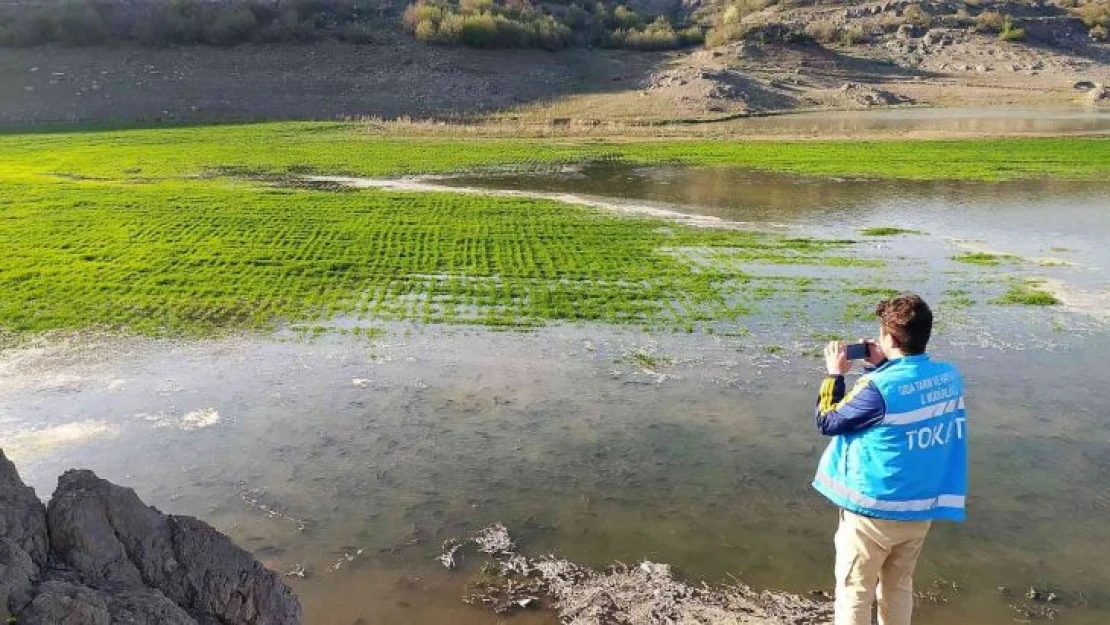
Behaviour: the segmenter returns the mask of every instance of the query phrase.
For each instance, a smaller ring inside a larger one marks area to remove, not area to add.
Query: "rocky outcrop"
[[[19,476],[14,465],[0,452],[0,622],[4,622],[10,614],[30,600],[33,587],[37,581],[40,571],[47,561],[48,538],[45,509],[31,488],[24,485]]]
[[[209,525],[192,517],[166,515],[142,502],[133,490],[102,480],[90,471],[70,470],[62,476],[48,507],[44,507],[0,450],[0,617],[17,616],[20,625],[52,624],[95,625],[116,623],[186,625],[279,625],[301,623],[300,602],[281,579]]]

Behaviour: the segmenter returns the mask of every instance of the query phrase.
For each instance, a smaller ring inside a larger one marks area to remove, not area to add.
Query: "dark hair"
[[[892,336],[898,347],[908,355],[914,355],[924,353],[932,332],[933,316],[928,304],[918,295],[911,293],[905,293],[896,297],[880,302],[875,309],[883,329]]]

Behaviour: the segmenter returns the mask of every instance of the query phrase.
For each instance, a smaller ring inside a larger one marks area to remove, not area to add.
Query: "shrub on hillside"
[[[680,44],[679,35],[665,18],[661,17],[642,29],[620,30],[613,34],[613,46],[647,51],[654,50],[664,50],[677,48]]]
[[[1110,2],[1104,0],[1085,3],[1083,6],[1078,6],[1072,10],[1086,25],[1092,29],[1099,27],[1105,29],[1110,27]]]
[[[920,28],[927,28],[931,26],[933,22],[932,16],[927,13],[917,4],[913,4],[904,10],[901,17],[901,23]]]
[[[456,5],[447,0],[420,0],[407,7],[402,16],[403,27],[421,41],[432,43],[456,43],[479,48],[523,48],[534,47],[555,50],[571,45],[593,45],[648,50],[672,49],[701,42],[704,38],[701,30],[695,24],[678,31],[664,16],[646,24],[643,18],[624,5],[618,5],[610,9],[601,3],[583,6],[572,4],[549,13],[525,0],[511,0],[501,5],[495,0],[458,0]]]
[[[736,22],[717,26],[709,30],[705,36],[705,44],[712,47],[723,45],[734,41],[738,41],[746,37],[753,27],[751,24]]]
[[[805,31],[806,35],[815,41],[822,44],[830,44],[838,42],[841,38],[841,28],[836,23],[821,21],[823,22],[814,22],[806,26]]]
[[[974,28],[977,31],[983,33],[1000,33],[1006,23],[1006,18],[1000,13],[992,11],[984,11],[977,16]]]
[[[776,0],[733,0],[727,7],[711,18],[711,26],[704,36],[705,43],[711,47],[721,45],[742,39],[753,30],[753,24],[744,22],[747,17],[776,3]],[[785,6],[781,0],[778,4]]]
[[[170,0],[163,2],[117,2],[110,0],[73,0],[63,4],[47,4],[24,6],[0,14],[0,46],[30,46],[52,43],[81,46],[128,42],[151,46],[189,45],[196,44],[232,45],[252,41],[275,42],[304,42],[330,37],[350,41],[366,41],[374,28],[369,18],[372,8],[378,5],[367,0]]]
[[[999,33],[999,38],[1004,41],[1020,41],[1024,39],[1024,29],[1016,28],[1011,17],[1007,16],[1004,21],[1002,29]]]
[[[1108,39],[1108,35],[1107,28],[1100,25],[1096,25],[1090,29],[1089,34],[1090,38],[1099,41],[1105,41]]]

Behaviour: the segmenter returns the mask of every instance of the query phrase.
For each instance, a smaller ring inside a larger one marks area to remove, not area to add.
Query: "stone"
[[[87,471],[70,470],[62,476],[48,507],[43,506],[32,489],[22,483],[12,463],[0,452],[0,623],[14,617],[20,625],[112,625],[120,622],[135,625],[298,625],[303,619],[299,600],[278,576],[205,522],[186,516],[166,515],[142,502],[133,490],[112,484]]]
[[[301,606],[291,591],[278,577],[209,525],[192,517],[167,515],[143,504],[133,490],[117,486],[99,478],[89,471],[66,471],[48,507],[48,518],[51,525],[51,544],[60,561],[78,573],[92,587],[112,586],[132,589],[150,585],[193,614],[227,623],[249,622],[257,625],[301,622]]]
[[[1098,104],[1104,101],[1110,100],[1110,89],[1103,85],[1096,83],[1094,88],[1093,88],[1087,92],[1085,97],[1088,103],[1093,104]]]
[[[5,621],[30,601],[34,584],[38,581],[40,570],[47,562],[48,548],[48,536],[45,509],[33,490],[22,482],[14,465],[0,450],[0,621]]]
[[[0,622],[6,621],[8,617],[17,612],[31,600],[34,587],[39,575],[39,568],[33,561],[27,552],[11,541],[0,539]]]
[[[18,617],[19,625],[111,625],[111,617],[105,596],[89,588],[60,581],[50,581],[42,584],[34,600]]]
[[[45,509],[32,488],[23,483],[14,465],[0,450],[0,536],[23,549],[38,566],[46,564],[48,545]]]

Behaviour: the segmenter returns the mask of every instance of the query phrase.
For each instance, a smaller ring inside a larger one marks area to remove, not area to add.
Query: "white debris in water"
[[[366,388],[369,384],[370,380],[365,378],[353,378],[352,381],[352,385],[358,388]]]
[[[192,411],[180,416],[174,411],[162,411],[155,413],[140,413],[135,415],[136,418],[152,423],[155,427],[176,429],[184,431],[194,431],[215,425],[221,421],[221,415],[213,408],[205,408]]]
[[[480,552],[492,555],[510,554],[514,552],[516,547],[506,527],[500,523],[495,523],[482,529],[472,538],[473,542],[477,545]]]
[[[297,563],[293,568],[283,574],[286,577],[297,577],[303,579],[307,578],[309,574],[306,567],[302,564]]]
[[[443,543],[443,549],[441,555],[436,558],[443,566],[449,570],[453,570],[458,567],[461,557],[461,553],[462,544],[453,539],[449,539]]]
[[[189,431],[212,426],[219,422],[221,418],[218,412],[213,408],[207,408],[187,413],[181,420],[181,429]]]
[[[360,548],[353,552],[346,552],[330,567],[330,571],[334,572],[337,571],[345,565],[355,560],[358,556],[362,555],[365,550],[364,548]]]

